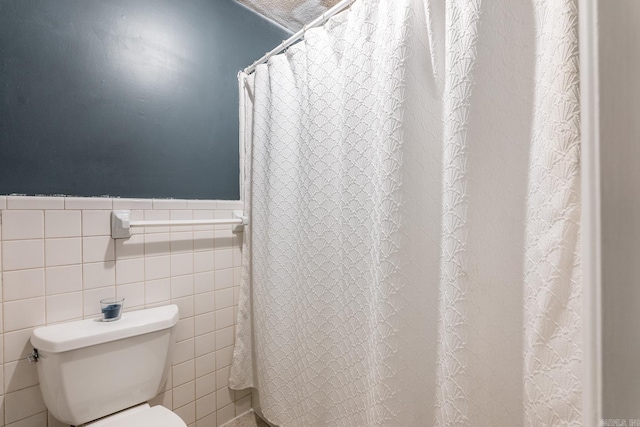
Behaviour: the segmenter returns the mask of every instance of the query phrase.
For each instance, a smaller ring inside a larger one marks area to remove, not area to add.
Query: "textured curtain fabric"
[[[279,426],[582,426],[579,225],[579,116],[576,5],[574,0],[507,1],[453,0],[360,0],[323,27],[309,30],[304,40],[260,67],[245,80],[245,175],[244,198],[251,221],[244,234],[244,264],[230,387],[237,389],[257,388],[261,410],[269,421]]]

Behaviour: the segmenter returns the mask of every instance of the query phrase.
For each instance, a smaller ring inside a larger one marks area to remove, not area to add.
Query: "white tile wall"
[[[46,426],[58,427],[62,425],[47,414],[37,383],[36,368],[24,359],[31,349],[29,341],[32,328],[42,325],[93,317],[99,314],[99,299],[116,295],[125,297],[125,311],[173,303],[180,307],[180,320],[177,326],[177,342],[172,369],[164,391],[151,402],[173,409],[191,427],[217,427],[251,408],[251,395],[247,392],[232,392],[227,386],[234,336],[235,320],[241,260],[241,239],[227,226],[206,227],[157,227],[139,230],[130,239],[114,241],[110,236],[110,209],[133,209],[132,216],[137,219],[192,219],[229,217],[232,210],[242,208],[239,202],[93,198],[0,196],[1,227],[0,232],[0,366],[0,427]]]

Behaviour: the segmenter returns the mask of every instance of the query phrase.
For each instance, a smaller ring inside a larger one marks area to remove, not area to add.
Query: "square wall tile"
[[[26,358],[28,353],[31,352],[32,348],[30,344],[30,338],[32,333],[32,329],[23,329],[12,332],[8,332],[4,334],[4,361],[5,363]]]
[[[195,363],[194,358],[188,361],[177,365],[173,365],[172,369],[172,373],[173,387],[179,386],[195,380]]]
[[[188,297],[172,299],[171,302],[177,305],[179,309],[179,318],[182,319],[193,316],[194,314],[194,296],[188,296]]]
[[[87,263],[83,264],[83,289],[90,289],[115,285],[115,262],[109,262]]]
[[[82,236],[111,236],[111,210],[84,210],[82,213]]]
[[[115,252],[117,260],[123,259],[134,258],[138,258],[144,256],[144,234],[133,234],[130,238],[126,239],[115,239]]]
[[[49,210],[45,212],[45,238],[81,237],[82,225],[81,211],[57,210]]]
[[[117,285],[144,281],[144,258],[137,258],[133,259],[116,260],[116,283]]]
[[[193,267],[193,253],[184,253],[182,254],[172,254],[170,263],[171,267],[171,276],[191,274],[194,272]]]
[[[177,407],[174,400],[174,411],[188,426],[192,426],[196,421],[195,414],[195,401],[181,407]],[[175,400],[175,395],[174,398]]]
[[[234,397],[233,391],[227,387],[223,387],[225,388],[218,389],[216,396],[216,405],[217,409],[224,407],[233,403]]]
[[[215,331],[215,313],[213,312],[203,314],[194,316],[194,333],[196,336],[201,335],[206,333],[210,333]]]
[[[233,253],[231,249],[222,249],[215,251],[215,266],[216,270],[226,269],[233,267]]]
[[[191,210],[170,210],[170,220],[193,220],[193,214]],[[189,231],[193,231],[193,226],[171,226],[171,232]]]
[[[205,334],[195,337],[195,356],[198,357],[208,353],[216,351],[215,333],[208,333],[210,334]]]
[[[214,272],[205,272],[203,273],[198,273],[194,274],[194,293],[197,294],[214,291]]]
[[[215,412],[202,418],[197,419],[195,426],[196,427],[216,427],[217,425],[216,418],[216,414]]]
[[[214,292],[204,293],[199,295],[195,299],[194,310],[196,315],[204,314],[209,312],[213,312],[215,308]]]
[[[233,294],[234,296],[233,288],[229,288],[215,292],[215,310],[221,310],[227,308],[233,307]]]
[[[152,256],[169,255],[171,250],[171,243],[170,239],[171,235],[168,233],[148,233],[145,235],[144,250],[146,256]]]
[[[36,240],[29,240],[7,241],[2,241],[2,266],[4,271],[23,269],[40,268],[44,266],[44,240],[40,239]]]
[[[124,304],[125,310],[128,308],[144,306],[145,302],[145,286],[144,282],[140,282],[136,283],[132,283],[123,285],[116,285],[116,296],[121,297],[125,299]]]
[[[207,220],[214,219],[213,210],[197,210],[193,212],[193,219],[203,219]],[[208,231],[213,232],[213,225],[197,225],[193,227],[193,231]]]
[[[215,353],[209,353],[195,359],[196,363],[196,378],[198,378],[211,373],[215,373],[216,367]]]
[[[216,368],[219,369],[230,366],[232,361],[233,352],[233,348],[234,347],[230,346],[217,351],[216,352]]]
[[[37,414],[42,413],[46,410],[39,387],[37,386],[33,386],[15,392],[9,393],[5,396],[5,422],[8,424]],[[46,424],[46,414],[42,420]]]
[[[115,249],[114,240],[109,236],[92,236],[82,238],[83,243],[82,248],[83,263],[94,262],[98,262],[115,261]]]
[[[52,266],[68,265],[73,264],[78,264],[82,263],[82,238],[62,238],[58,239],[45,239],[45,259],[47,267]]]
[[[215,336],[216,350],[219,350],[225,347],[230,346],[234,344],[234,328],[232,327],[222,329],[215,331]]]
[[[44,426],[48,422],[47,417],[47,412],[41,412],[37,414],[10,424],[7,424],[6,427],[40,427]],[[54,425],[50,423],[47,427],[62,427],[58,424]]]
[[[171,253],[173,254],[190,252],[194,250],[193,243],[193,231],[184,231],[180,232],[171,232]]]
[[[217,420],[217,426],[219,427],[235,418],[235,408],[234,404],[230,404],[220,409],[219,408],[216,414]]]
[[[44,217],[42,211],[30,210],[7,210],[2,213],[2,236],[3,240],[39,239],[44,237]]]
[[[165,279],[149,281],[145,283],[145,304],[152,304],[164,301],[170,301],[170,279]]]
[[[218,270],[215,271],[215,290],[219,290],[231,287],[233,286],[234,279],[233,274],[233,269],[229,268],[230,269]]]
[[[175,333],[176,337],[176,341],[181,341],[194,338],[194,317],[189,317],[184,319],[179,320],[176,326],[176,331]]]
[[[198,273],[202,272],[213,271],[214,269],[214,251],[203,251],[199,252],[194,252],[194,272]]]
[[[228,367],[225,367],[215,371],[216,379],[216,385],[218,390],[221,389],[225,388],[228,386],[228,382],[231,366],[226,366]]]
[[[196,382],[192,381],[187,383],[173,388],[173,399],[174,407],[180,407],[195,401],[195,383]]]
[[[82,265],[80,264],[66,266],[52,267],[46,268],[45,272],[46,294],[49,295],[64,293],[78,291],[82,290]]]
[[[3,303],[4,325],[4,330],[8,332],[20,329],[43,325],[45,322],[45,300],[43,297],[12,301]]]
[[[196,419],[200,419],[215,412],[216,408],[216,396],[214,392],[212,394],[202,397],[196,400]]]
[[[171,297],[175,299],[176,298],[191,296],[193,295],[193,275],[185,275],[183,276],[175,276],[171,278]]]
[[[44,273],[44,269],[33,269],[27,270],[8,271],[4,273],[3,282],[3,301],[11,301],[36,297],[44,295],[45,288]]]
[[[162,221],[170,219],[170,210],[157,210],[144,210],[144,220],[149,221]],[[166,233],[170,232],[170,227],[147,227],[145,230],[146,233]]]
[[[216,378],[215,373],[210,373],[203,376],[196,378],[196,398],[200,398],[204,396],[216,392]]]
[[[83,314],[83,300],[81,291],[56,295],[51,295],[46,297],[46,318],[47,324],[66,321],[81,319]]]
[[[9,362],[4,365],[4,387],[5,393],[13,392],[22,389],[38,384],[37,370],[25,359],[17,361]]]
[[[194,342],[193,338],[188,340],[182,341],[176,343],[174,348],[173,363],[176,364],[182,363],[194,358]]]
[[[234,236],[230,228],[227,230],[216,230],[214,233],[214,241],[216,249],[229,249],[233,247],[233,240]],[[215,227],[220,227],[219,225]]]
[[[232,326],[234,323],[233,308],[229,307],[229,308],[215,311],[216,323],[216,329],[218,330]]]
[[[193,237],[194,241],[194,251],[211,251],[215,248],[214,239],[214,231],[194,231]]]
[[[147,256],[145,259],[145,280],[155,280],[170,277],[170,256]]]

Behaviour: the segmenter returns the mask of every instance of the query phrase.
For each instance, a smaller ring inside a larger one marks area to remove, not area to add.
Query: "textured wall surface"
[[[339,2],[339,0],[238,0],[256,11],[278,23],[291,31],[296,31],[302,28],[304,24],[308,23]]]
[[[38,326],[99,316],[99,299],[118,295],[125,298],[125,312],[173,303],[179,306],[180,311],[173,365],[164,391],[151,402],[173,409],[190,427],[217,427],[251,408],[251,394],[230,391],[227,386],[232,353],[241,258],[241,239],[231,231],[231,226],[159,227],[136,230],[131,239],[114,241],[110,236],[110,209],[131,209],[136,219],[198,219],[230,217],[232,210],[242,208],[241,202],[132,199],[42,197],[1,197],[0,199],[1,231],[0,272],[2,277],[0,343],[0,426],[23,427],[63,427],[60,423],[48,415],[39,390],[36,366],[27,363],[26,356],[32,348],[29,342],[32,329]]]
[[[214,199],[239,200],[237,73],[289,35],[286,31],[232,0],[114,0],[106,2],[80,2],[69,0],[0,0],[0,159],[0,194],[31,194],[163,198]]]

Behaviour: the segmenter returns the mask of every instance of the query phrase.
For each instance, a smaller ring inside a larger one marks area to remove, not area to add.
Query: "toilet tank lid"
[[[124,313],[120,319],[112,322],[103,322],[98,319],[89,319],[36,328],[32,331],[31,344],[40,351],[59,353],[153,332],[173,327],[178,321],[178,308],[175,304],[149,309]]]

